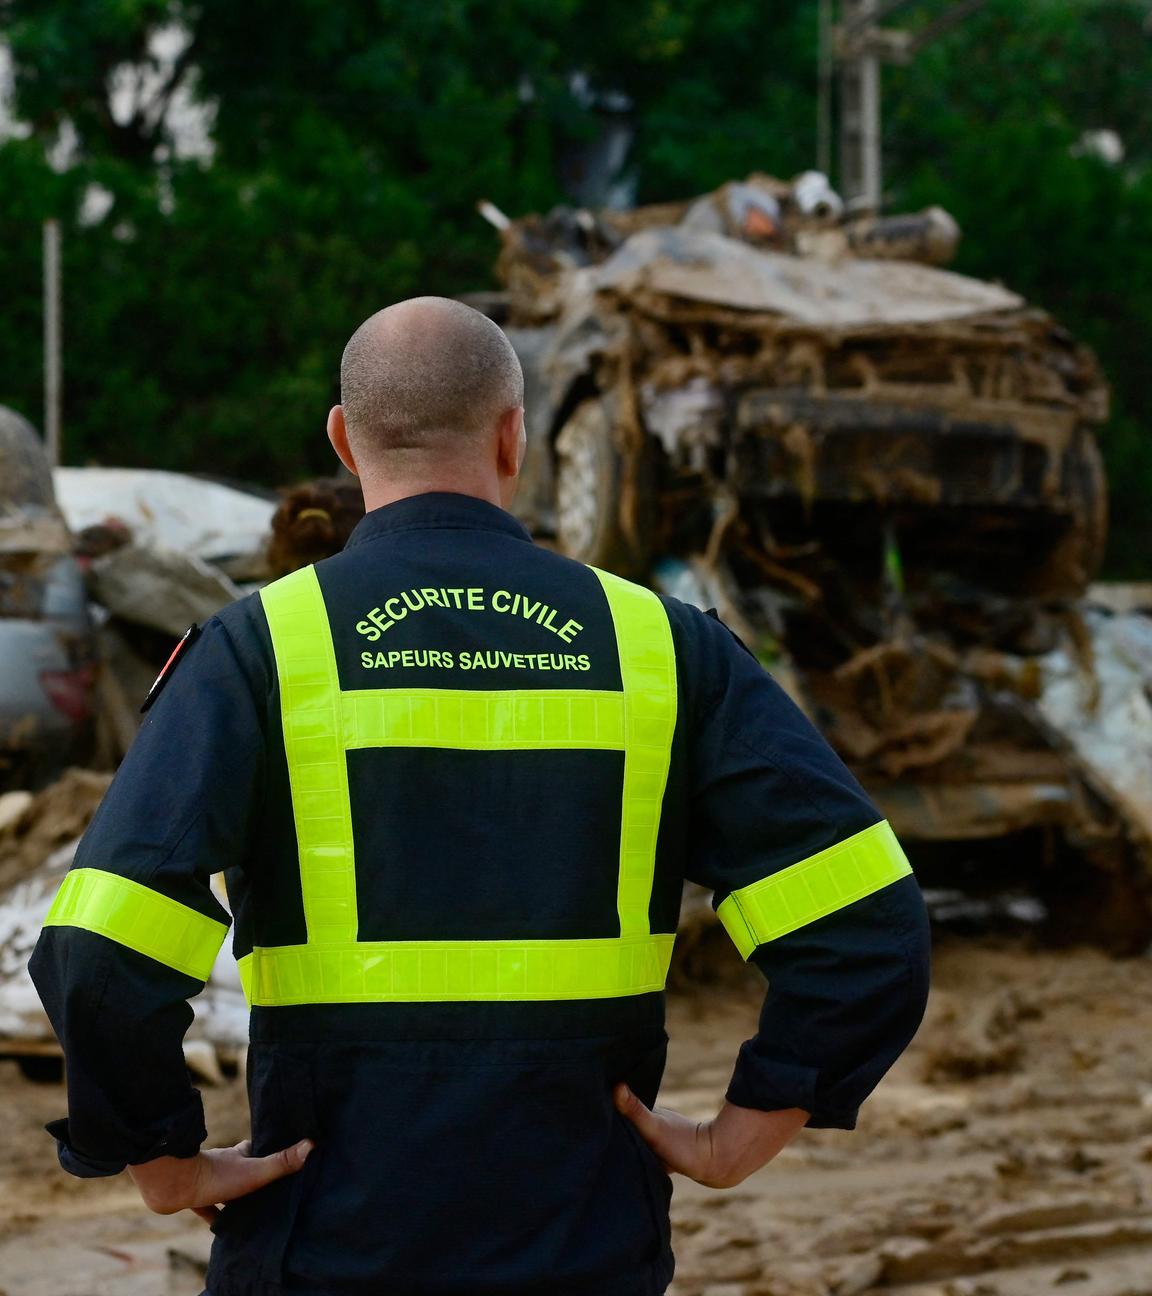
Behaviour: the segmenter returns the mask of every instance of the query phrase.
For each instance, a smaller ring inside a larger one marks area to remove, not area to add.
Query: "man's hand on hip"
[[[680,1173],[705,1186],[717,1188],[734,1187],[775,1157],[802,1129],[810,1114],[798,1108],[769,1112],[740,1107],[726,1102],[716,1117],[709,1121],[694,1121],[666,1108],[648,1109],[626,1085],[620,1084],[614,1090],[615,1107],[632,1123],[669,1172]]]
[[[158,1214],[172,1214],[188,1208],[207,1222],[212,1222],[219,1213],[218,1206],[248,1194],[278,1179],[299,1172],[314,1145],[310,1140],[303,1140],[279,1152],[260,1158],[250,1156],[250,1142],[246,1140],[232,1147],[203,1151],[190,1158],[162,1157],[127,1168],[148,1208]]]

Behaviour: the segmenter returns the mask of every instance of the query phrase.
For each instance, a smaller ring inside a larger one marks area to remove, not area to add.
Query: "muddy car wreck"
[[[943,270],[960,232],[939,208],[903,217],[849,219],[823,177],[810,172],[788,183],[757,175],[692,202],[611,213],[562,209],[512,222],[485,206],[504,243],[498,266],[505,291],[489,303],[525,363],[532,444],[520,510],[530,525],[575,557],[631,575],[705,607],[714,606],[815,719],[909,843],[928,886],[1020,893],[1039,901],[1052,934],[1135,952],[1152,938],[1152,741],[1148,737],[1152,621],[1087,595],[1106,537],[1106,485],[1095,431],[1107,417],[1108,391],[1094,356],[1048,315],[1005,288]],[[1119,633],[1126,667],[1103,689],[1099,654],[1114,654]]]
[[[40,784],[69,762],[88,755],[96,660],[83,580],[72,550],[72,538],[57,506],[51,471],[41,443],[32,426],[14,412],[0,405],[0,794],[8,788]]]

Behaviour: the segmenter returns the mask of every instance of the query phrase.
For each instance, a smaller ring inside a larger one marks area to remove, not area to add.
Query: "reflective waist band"
[[[44,921],[44,926],[65,926],[83,929],[105,937],[205,983],[229,927],[140,883],[103,870],[79,867],[68,872]]]
[[[883,821],[762,880],[732,892],[717,908],[717,913],[743,958],[747,958],[757,947],[826,916],[912,873],[912,869],[887,821]]]
[[[278,1006],[317,1003],[591,999],[648,993],[664,988],[674,940],[672,933],[615,938],[536,940],[355,942],[332,946],[314,945],[258,947],[238,962],[245,991],[251,1006]]]

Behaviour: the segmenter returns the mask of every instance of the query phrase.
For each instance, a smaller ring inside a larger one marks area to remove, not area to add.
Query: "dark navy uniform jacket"
[[[668,1175],[611,1101],[611,1085],[626,1080],[648,1104],[655,1100],[666,1056],[662,993],[555,1002],[365,1003],[253,1008],[248,1073],[254,1153],[262,1156],[309,1135],[317,1144],[303,1170],[223,1209],[207,1284],[211,1296],[380,1296],[658,1296],[671,1278]],[[347,754],[356,843],[358,909],[372,939],[618,936],[614,875],[596,876],[587,861],[614,857],[621,824],[617,751],[487,752],[376,749]],[[210,875],[225,869],[237,951],[304,940],[295,842],[274,661],[261,599],[251,596],[213,617],[167,681],[80,846],[74,867],[112,870],[221,922],[228,919],[209,888]],[[475,649],[549,655],[549,681],[567,688],[620,688],[611,620],[593,572],[534,544],[518,521],[490,504],[461,495],[429,494],[366,515],[344,552],[318,565],[344,689],[385,687],[525,688],[525,671]],[[650,929],[674,932],[684,878],[726,896],[879,822],[879,811],[811,724],[719,620],[665,598],[677,661],[678,714],[660,832]],[[751,956],[769,982],[758,1033],[740,1049],[727,1097],[742,1107],[809,1110],[813,1127],[853,1128],[859,1106],[909,1042],[922,1016],[929,974],[926,911],[914,879],[906,877],[761,947]],[[66,1054],[69,1118],[53,1124],[64,1168],[82,1177],[109,1174],[161,1155],[193,1156],[206,1136],[200,1097],[187,1078],[180,1047],[201,982],[92,931],[60,925],[43,931],[30,968]],[[582,625],[578,651],[532,620],[427,607],[389,628],[384,659],[357,625],[385,594],[448,585],[524,591]]]

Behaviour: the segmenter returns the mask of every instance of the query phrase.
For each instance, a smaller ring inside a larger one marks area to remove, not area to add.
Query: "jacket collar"
[[[356,526],[345,546],[349,548],[384,535],[419,529],[457,529],[501,532],[531,543],[530,533],[514,516],[494,505],[472,496],[443,492],[431,492],[402,499],[368,512]]]

